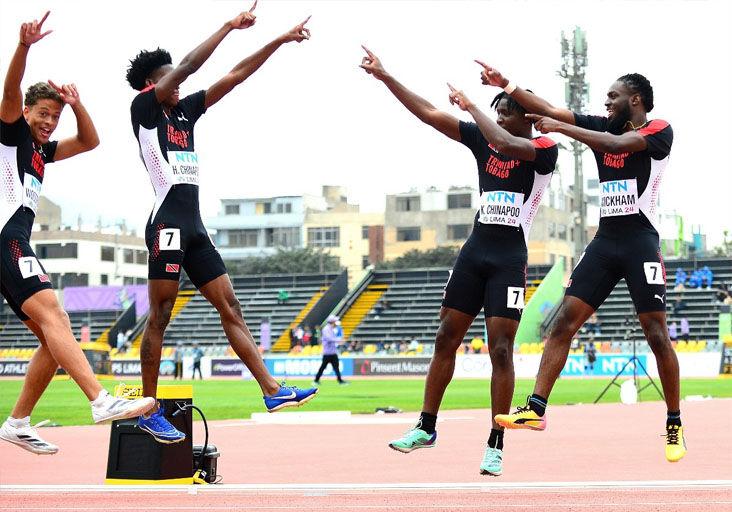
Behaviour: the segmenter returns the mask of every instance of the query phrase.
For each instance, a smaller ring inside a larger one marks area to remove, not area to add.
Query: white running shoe
[[[154,407],[156,400],[150,396],[132,400],[121,398],[116,398],[112,396],[104,389],[97,399],[91,402],[92,413],[94,422],[97,423],[114,420],[136,417],[141,415]]]
[[[47,454],[51,455],[57,453],[59,450],[58,446],[48,443],[39,436],[36,430],[29,422],[25,425],[18,427],[13,427],[7,419],[0,428],[0,438],[16,445],[26,450],[39,455]]]

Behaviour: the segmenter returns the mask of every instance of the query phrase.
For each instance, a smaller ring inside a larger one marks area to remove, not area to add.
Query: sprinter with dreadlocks
[[[191,281],[201,293],[218,311],[224,331],[233,349],[251,372],[262,390],[266,409],[271,412],[287,407],[301,405],[316,396],[317,389],[302,390],[278,384],[267,370],[246,324],[222,259],[210,239],[200,217],[198,190],[198,157],[194,147],[194,126],[200,116],[253,73],[283,44],[294,41],[299,43],[311,36],[305,25],[307,19],[240,62],[225,76],[210,87],[183,98],[179,98],[179,86],[204,63],[229,32],[249,28],[255,24],[256,0],[250,10],[240,14],[225,24],[184,58],[178,66],[173,67],[170,54],[166,50],[143,51],[132,61],[127,73],[127,82],[140,93],[132,101],[131,116],[133,131],[139,143],[139,151],[154,188],[156,200],[146,228],[146,240],[149,251],[149,268],[148,279],[150,310],[141,345],[142,376],[144,396],[156,397],[163,337],[177,295],[181,268],[185,270]],[[185,439],[185,435],[170,424],[163,409],[156,406],[152,414],[139,417],[138,425],[161,443],[175,443]]]
[[[418,423],[401,437],[388,443],[392,449],[406,453],[416,449],[435,447],[437,438],[436,425],[438,411],[445,391],[453,376],[456,354],[476,316],[483,308],[488,335],[488,346],[492,365],[491,392],[492,412],[509,412],[514,389],[513,344],[524,304],[527,257],[527,242],[530,228],[542,195],[551,178],[558,154],[556,144],[547,137],[532,137],[532,123],[524,117],[525,110],[507,94],[499,93],[490,104],[497,111],[497,121],[490,120],[463,92],[449,86],[449,101],[471,115],[475,122],[466,122],[438,109],[400,83],[385,70],[377,56],[364,47],[366,54],[360,67],[382,82],[397,99],[421,121],[470,149],[477,163],[480,198],[472,232],[462,248],[446,285],[440,315],[441,322],[436,336],[434,353],[426,380],[423,407]],[[497,476],[502,474],[503,428],[494,422],[480,467],[481,474]]]
[[[544,350],[534,390],[526,405],[513,414],[496,416],[496,422],[508,428],[544,429],[546,425],[545,411],[550,393],[565,364],[572,339],[578,330],[608,297],[620,279],[625,279],[645,336],[655,357],[667,407],[665,456],[670,463],[680,460],[686,452],[680,413],[679,365],[669,338],[666,322],[666,275],[659,242],[657,205],[659,188],[673,142],[673,132],[669,123],[660,119],[649,120],[647,115],[654,107],[652,86],[644,76],[636,73],[621,76],[610,86],[605,103],[608,116],[586,115],[555,107],[539,97],[519,88],[490,66],[483,65],[483,83],[501,87],[528,111],[527,118],[536,122],[536,128],[543,133],[558,132],[584,143],[592,149],[598,166],[601,196],[599,229],[574,268],[562,303]]]

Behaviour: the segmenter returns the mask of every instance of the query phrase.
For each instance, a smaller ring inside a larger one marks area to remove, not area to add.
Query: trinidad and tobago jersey
[[[0,121],[0,179],[2,183],[0,190],[0,229],[4,228],[15,215],[29,215],[33,218],[37,211],[45,168],[45,164],[53,162],[58,141],[49,142],[39,146],[34,143],[31,134],[30,128],[22,114],[18,120],[10,124]],[[30,229],[26,235],[30,238]],[[23,222],[24,227],[28,223]]]
[[[651,120],[635,131],[646,138],[647,148],[643,151],[629,153],[611,154],[593,150],[597,162],[600,186],[600,218],[598,234],[625,234],[629,227],[657,234],[657,213],[658,197],[661,180],[668,161],[673,139],[673,132],[669,123],[662,120]],[[575,123],[578,127],[601,132],[607,131],[608,117],[583,115],[574,113]]]
[[[155,94],[154,85],[136,95],[131,106],[131,119],[134,133],[139,143],[141,157],[149,174],[156,196],[156,202],[150,218],[151,223],[167,198],[173,196],[198,214],[198,196],[199,174],[198,158],[194,148],[194,124],[205,111],[205,91],[200,91],[185,97],[167,114]]]
[[[459,125],[461,143],[470,148],[476,158],[479,176],[480,204],[475,221],[475,231],[496,229],[503,230],[512,228],[523,233],[524,241],[528,240],[531,225],[540,203],[544,190],[549,183],[554,170],[558,154],[556,143],[547,137],[541,136],[531,140],[536,150],[535,161],[518,160],[501,154],[484,138],[476,123],[460,121]]]

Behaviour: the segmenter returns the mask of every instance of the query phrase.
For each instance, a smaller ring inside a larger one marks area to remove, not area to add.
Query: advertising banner
[[[426,375],[429,369],[431,359],[422,357],[388,357],[384,358],[353,358],[353,374],[357,376],[395,376]]]

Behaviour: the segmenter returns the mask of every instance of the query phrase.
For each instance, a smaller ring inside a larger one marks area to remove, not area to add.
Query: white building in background
[[[76,229],[61,225],[61,208],[42,196],[30,243],[49,276],[55,289],[59,290],[67,286],[86,286],[143,284],[147,282],[147,250],[144,239],[128,232],[124,227],[117,226],[106,228],[97,228],[80,226]]]
[[[138,237],[129,235],[67,230],[39,231],[32,233],[31,245],[49,276],[55,289],[60,289],[69,286],[121,285],[142,284],[147,283],[147,257],[148,253],[144,240]]]

